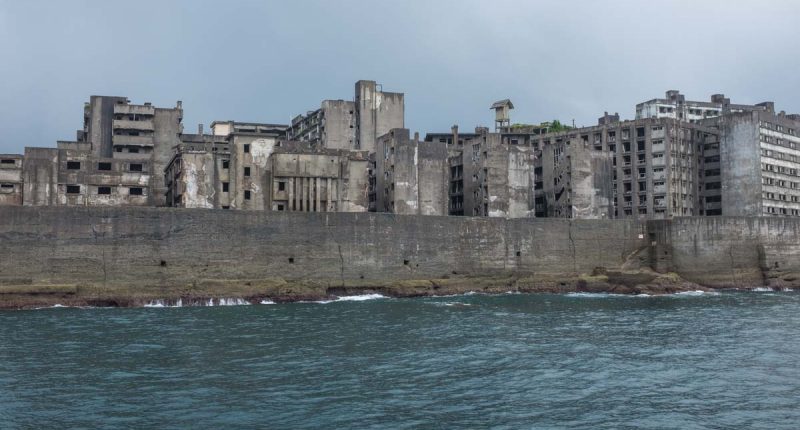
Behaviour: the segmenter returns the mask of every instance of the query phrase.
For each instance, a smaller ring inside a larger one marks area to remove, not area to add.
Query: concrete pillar
[[[332,186],[332,182],[331,178],[327,178],[327,184],[326,191],[327,189],[326,198],[326,211],[332,211],[333,209],[333,201],[334,201],[332,197],[333,193]]]
[[[320,178],[316,178],[314,179],[315,185],[315,193],[316,205],[316,209],[318,212],[322,212],[323,210],[321,206],[320,187]]]
[[[294,209],[292,208],[294,197],[294,181],[295,180],[291,179],[287,181],[287,194],[287,206],[289,206],[285,209],[288,211],[292,211]]]
[[[304,211],[305,209],[305,196],[306,192],[305,185],[305,178],[300,178],[298,179],[300,187],[300,198],[299,211]]]

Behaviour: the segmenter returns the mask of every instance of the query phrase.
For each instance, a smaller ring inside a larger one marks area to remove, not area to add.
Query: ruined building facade
[[[655,219],[688,216],[800,216],[800,116],[775,113],[772,101],[751,105],[732,104],[722,95],[713,95],[710,102],[687,101],[678,91],[669,91],[665,98],[637,104],[635,120],[621,120],[619,114],[604,114],[593,127],[570,128],[555,122],[536,125],[513,124],[509,115],[514,106],[508,98],[494,103],[495,132],[480,126],[465,134],[454,125],[449,133],[428,133],[424,140],[404,127],[404,94],[384,91],[375,81],[357,81],[352,100],[324,100],[317,110],[296,117],[291,124],[215,121],[207,134],[201,124],[195,133],[183,133],[181,102],[171,108],[132,104],[126,97],[94,96],[85,104],[83,125],[74,141],[60,141],[52,148],[26,147],[24,155],[0,154],[0,205],[82,205],[174,207],[268,211],[361,212],[374,211],[406,215],[471,216],[514,218],[553,217],[576,219],[640,218]]]

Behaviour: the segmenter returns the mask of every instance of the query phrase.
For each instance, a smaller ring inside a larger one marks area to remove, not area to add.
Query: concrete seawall
[[[479,279],[503,280],[491,283],[493,287],[536,290],[557,285],[561,279],[579,286],[596,281],[607,272],[672,272],[690,281],[713,287],[734,287],[768,285],[793,286],[800,250],[800,220],[784,218],[690,218],[642,223],[631,220],[565,220],[557,219],[511,220],[487,218],[398,216],[378,213],[296,213],[152,208],[0,207],[0,294],[0,302],[50,294],[95,297],[126,296],[148,298],[160,296],[213,295],[252,295],[303,297],[352,288],[400,286],[410,295],[445,286],[444,291],[468,287]]]

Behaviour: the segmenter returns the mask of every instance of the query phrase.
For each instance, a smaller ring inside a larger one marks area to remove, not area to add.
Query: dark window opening
[[[225,210],[230,209],[230,206],[225,205],[221,207]]]
[[[409,260],[405,259],[403,260],[403,264],[407,266],[410,263]]]
[[[225,192],[229,192],[229,182],[223,182],[222,185],[222,191]]]
[[[66,193],[69,194],[80,194],[80,186],[78,185],[67,185],[66,188]]]
[[[283,181],[279,181],[278,184],[278,191],[285,191],[285,187],[286,183]]]
[[[128,151],[130,153],[139,153],[139,148],[135,147],[130,147]]]
[[[249,153],[250,151],[250,144],[244,144],[243,147],[244,153]]]
[[[102,162],[98,163],[98,170],[101,171],[110,171],[111,169],[112,164],[109,162]]]
[[[129,167],[129,171],[134,172],[139,172],[143,171],[143,165],[141,164],[130,164]]]
[[[249,190],[245,190],[244,193],[244,199],[246,200],[250,200],[251,198],[251,191]]]
[[[280,211],[284,211],[285,209],[284,205],[282,204],[278,204],[277,206],[277,210]]]
[[[292,264],[294,263],[294,257],[289,257],[288,260],[289,263]]]
[[[14,185],[12,184],[0,184],[0,188],[9,189],[13,189],[14,187]]]
[[[70,170],[80,170],[81,168],[81,163],[77,161],[68,161],[67,164],[67,169]]]
[[[251,173],[250,167],[244,167],[244,175],[245,177],[249,177]]]
[[[139,187],[133,187],[129,188],[129,195],[135,195],[139,196],[143,195],[143,188]]]
[[[2,159],[0,162],[0,164],[15,164],[15,160],[11,159]]]
[[[521,252],[520,251],[516,251],[516,256],[519,257],[521,256]]]
[[[160,260],[160,266],[162,267],[166,267],[167,265],[166,261],[164,260]]]
[[[111,193],[111,187],[108,187],[104,186],[102,187],[98,187],[97,191],[98,195],[110,195]]]
[[[222,168],[225,169],[229,169],[229,160],[223,160],[222,163]]]

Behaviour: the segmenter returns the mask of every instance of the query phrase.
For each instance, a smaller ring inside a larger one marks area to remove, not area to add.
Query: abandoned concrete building
[[[335,212],[339,211],[362,212],[367,210],[367,153],[313,148],[305,142],[292,142],[270,137],[264,137],[243,143],[214,136],[206,136],[177,146],[173,157],[165,171],[165,181],[168,185],[167,202],[170,207],[258,210]]]
[[[595,219],[636,217],[646,219],[684,216],[753,215],[800,216],[800,116],[775,113],[772,101],[751,105],[733,104],[719,93],[708,102],[687,101],[678,91],[668,91],[665,99],[655,99],[636,105],[636,120],[621,120],[619,114],[605,114],[594,127],[571,128],[554,122],[537,125],[512,124],[509,114],[514,107],[509,98],[493,103],[495,132],[480,126],[465,134],[454,125],[449,133],[428,133],[423,141],[404,127],[404,94],[385,92],[375,81],[357,81],[352,101],[324,100],[318,110],[295,117],[291,125],[215,120],[206,134],[201,124],[195,134],[183,133],[181,101],[174,108],[157,108],[148,103],[134,106],[126,97],[94,96],[85,104],[83,126],[73,141],[58,141],[55,148],[26,147],[24,155],[0,155],[0,205],[59,205],[160,206],[249,210],[347,212],[372,211],[419,215],[455,215],[515,218],[552,217]]]
[[[22,174],[23,156],[12,154],[0,154],[0,205],[22,205],[23,195],[23,185]]]
[[[448,215],[447,183],[447,144],[438,142],[421,142],[417,133],[411,138],[409,129],[393,129],[378,139],[377,148],[370,171],[369,207],[371,211],[395,213],[405,215]]]
[[[770,109],[736,113],[704,121],[719,132],[719,143],[706,150],[702,174],[706,181],[705,188],[706,215],[753,216],[800,216],[800,115],[788,115],[783,112],[777,114]]]
[[[383,92],[382,86],[374,81],[361,80],[355,83],[355,92],[353,101],[337,100],[324,100],[319,109],[295,117],[287,132],[287,139],[297,141],[304,141],[330,149],[363,150],[374,153],[377,139],[392,129],[404,127],[404,93]]]
[[[56,148],[26,148],[22,164],[22,205],[121,205],[152,206],[163,205],[165,190],[163,175],[156,173],[162,171],[171,155],[171,148],[180,142],[182,111],[181,102],[174,108],[157,108],[148,103],[134,106],[126,97],[92,96],[84,107],[83,129],[77,131],[76,141],[59,141]]]
[[[677,90],[669,90],[663,99],[656,98],[636,105],[636,119],[653,118],[669,118],[683,120],[692,123],[726,114],[755,111],[774,111],[774,102],[765,102],[754,105],[738,104],[731,104],[730,99],[721,94],[712,95],[709,102],[697,101],[687,101],[684,96]]]
[[[501,133],[489,133],[483,128],[478,130],[477,136],[467,140],[461,146],[451,149],[448,159],[449,175],[449,215],[482,216],[512,218],[534,218],[534,152],[531,147],[505,144]]]

